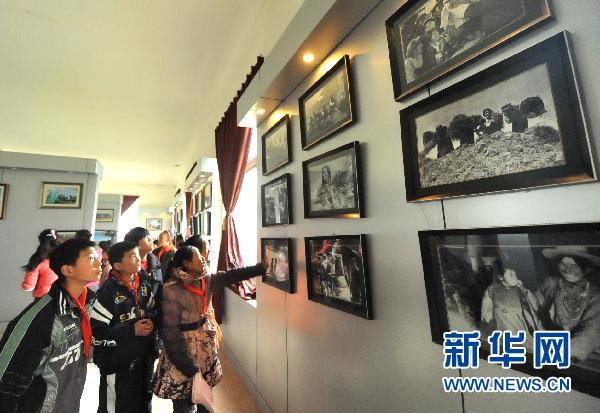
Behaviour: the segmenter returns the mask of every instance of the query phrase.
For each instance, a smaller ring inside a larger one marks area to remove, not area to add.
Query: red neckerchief
[[[77,299],[67,291],[72,300],[78,307],[82,315],[81,326],[84,344],[84,349],[86,360],[90,360],[90,350],[92,335],[90,321],[88,314],[85,308],[87,293],[87,286],[81,294]]]
[[[175,248],[174,247],[171,243],[166,243],[168,244],[163,245],[158,253],[157,257],[159,261],[163,254],[171,251]]]
[[[133,295],[136,308],[139,308],[139,298],[137,293],[139,288],[140,282],[139,274],[135,272],[133,285],[130,284],[129,280],[121,276],[119,272],[114,269],[111,273],[127,288],[131,293]]]
[[[189,285],[183,284],[183,288],[202,299],[202,307],[200,316],[202,317],[205,314],[206,310],[206,300],[205,291],[206,283],[205,285],[205,280],[204,277],[201,281],[201,289],[199,289],[193,286]]]
[[[149,260],[145,259],[141,261],[141,266],[143,270],[147,272],[148,270],[148,261]]]

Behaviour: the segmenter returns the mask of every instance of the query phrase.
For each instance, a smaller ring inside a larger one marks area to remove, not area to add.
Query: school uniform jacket
[[[149,318],[155,321],[157,308],[151,281],[145,273],[139,272],[140,282],[137,294],[139,299],[139,307],[143,314],[136,314],[134,297],[131,291],[112,272],[97,292],[97,299],[93,307],[90,317],[93,335],[94,353],[94,362],[99,368],[102,374],[108,375],[133,369],[136,362],[155,348],[155,334],[144,337],[135,335],[134,323],[141,318]]]
[[[30,413],[37,412],[78,413],[87,371],[81,327],[81,313],[77,306],[59,283],[55,281],[48,294],[33,302],[18,316],[10,322],[0,342],[0,413]],[[90,312],[94,299],[94,293],[88,289],[86,304],[86,311]]]

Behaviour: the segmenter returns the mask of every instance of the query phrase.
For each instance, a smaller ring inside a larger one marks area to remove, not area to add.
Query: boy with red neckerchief
[[[154,358],[154,323],[157,307],[150,279],[140,273],[141,260],[137,244],[125,241],[113,245],[109,251],[109,260],[113,270],[97,292],[97,299],[91,315],[91,324],[94,337],[94,362],[99,368],[101,374],[99,392],[99,413],[112,412],[150,412],[152,395],[150,387]]]
[[[94,293],[86,288],[86,284],[98,280],[101,274],[100,263],[95,254],[95,243],[88,240],[72,239],[62,243],[50,254],[50,267],[58,277],[47,294],[34,301],[18,317],[11,321],[0,343],[0,411],[4,413],[47,412],[75,413],[79,412],[81,396],[84,388],[92,338],[89,315],[94,299]]]
[[[164,231],[159,234],[158,241],[158,248],[154,249],[152,253],[160,262],[163,273],[164,272],[172,258],[175,253],[176,249],[172,242],[172,239],[169,231]]]

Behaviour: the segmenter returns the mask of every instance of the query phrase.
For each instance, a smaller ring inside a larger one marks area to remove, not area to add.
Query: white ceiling
[[[0,149],[25,152],[98,158],[105,169],[102,187],[117,188],[121,183],[153,184],[176,187],[198,157],[214,157],[214,128],[260,53],[266,57],[304,0],[0,0]]]

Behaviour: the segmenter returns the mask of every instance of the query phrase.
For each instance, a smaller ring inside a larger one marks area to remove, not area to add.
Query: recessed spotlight
[[[258,108],[256,111],[256,114],[261,115],[265,114],[266,110],[262,108]]]
[[[174,167],[178,167],[181,165],[179,164],[175,164]]]
[[[313,62],[315,58],[314,54],[310,53],[307,53],[303,55],[302,60],[307,63]]]

